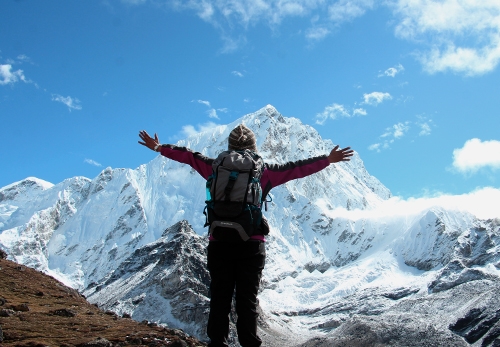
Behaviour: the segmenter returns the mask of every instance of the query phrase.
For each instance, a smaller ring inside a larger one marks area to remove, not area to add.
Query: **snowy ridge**
[[[388,189],[367,172],[357,152],[351,161],[335,164],[314,175],[287,183],[271,191],[273,199],[266,214],[272,229],[266,244],[267,259],[260,296],[262,334],[268,346],[341,346],[355,340],[356,330],[375,340],[363,343],[401,346],[411,346],[411,336],[425,336],[436,345],[491,345],[500,335],[500,306],[495,294],[500,287],[500,219],[480,219],[470,212],[437,204],[397,212]],[[43,271],[84,292],[90,301],[120,313],[128,313],[138,320],[147,320],[180,328],[203,339],[208,306],[208,274],[205,268],[206,231],[203,227],[204,180],[191,168],[159,156],[135,169],[105,169],[95,178],[73,177],[55,185],[35,178],[28,178],[0,189],[0,248],[6,251],[11,259]],[[212,157],[227,147],[227,135],[241,121],[255,132],[259,151],[266,161],[280,163],[329,153],[335,144],[321,138],[317,131],[296,119],[284,117],[273,107],[269,105],[230,123],[192,136],[177,143]],[[426,324],[416,324],[425,318]]]

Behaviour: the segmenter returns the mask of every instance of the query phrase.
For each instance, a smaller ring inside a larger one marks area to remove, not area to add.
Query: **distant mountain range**
[[[387,188],[367,171],[356,152],[350,162],[337,163],[318,173],[303,179],[291,181],[271,191],[273,199],[266,214],[272,229],[267,241],[267,261],[260,293],[260,332],[267,346],[500,346],[500,305],[497,298],[500,284],[500,220],[479,220],[471,214],[437,206],[402,215],[379,215],[356,213],[373,210],[392,196]],[[95,178],[73,177],[55,185],[36,178],[28,178],[0,189],[0,246],[12,260],[47,273],[80,291],[91,301],[105,309],[178,328],[203,339],[208,310],[208,292],[209,276],[205,266],[206,231],[203,227],[204,180],[191,168],[160,156],[135,169],[105,169]],[[323,139],[314,128],[303,124],[297,119],[285,117],[269,105],[230,124],[199,133],[176,143],[213,157],[227,147],[227,135],[241,121],[255,132],[259,151],[267,162],[281,163],[329,153],[335,143]]]

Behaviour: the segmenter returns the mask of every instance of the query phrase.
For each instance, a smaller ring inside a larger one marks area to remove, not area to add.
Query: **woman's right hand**
[[[140,144],[147,147],[152,150],[158,151],[160,147],[160,143],[158,137],[156,133],[154,135],[154,139],[144,130],[139,131],[139,136],[143,141],[144,142],[138,141],[139,145]]]

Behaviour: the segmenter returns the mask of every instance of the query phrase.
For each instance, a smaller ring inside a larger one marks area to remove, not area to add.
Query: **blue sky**
[[[0,187],[33,176],[55,183],[74,176],[96,177],[103,168],[135,168],[153,158],[154,154],[137,144],[139,129],[157,133],[163,143],[174,142],[188,133],[218,124],[225,124],[271,103],[285,116],[298,118],[317,129],[323,137],[343,146],[350,146],[359,153],[367,169],[396,195],[404,198],[467,193],[483,187],[500,188],[500,118],[500,2],[493,0],[472,1],[452,0],[329,1],[325,0],[124,0],[66,1],[5,0],[0,3],[0,116],[2,125]]]

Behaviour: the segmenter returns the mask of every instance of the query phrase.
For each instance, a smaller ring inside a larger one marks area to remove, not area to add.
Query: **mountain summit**
[[[478,220],[474,215],[437,206],[404,214],[376,214],[377,209],[390,201],[391,194],[387,188],[367,172],[357,152],[350,161],[330,165],[327,169],[303,179],[291,181],[270,191],[273,198],[266,213],[271,229],[267,242],[267,261],[260,293],[261,332],[268,346],[344,346],[353,343],[364,345],[417,346],[424,335],[430,345],[465,346],[475,342],[488,346],[500,341],[500,307],[496,293],[500,287],[499,220]],[[54,185],[33,177],[0,188],[0,246],[10,259],[47,273],[80,291],[92,302],[120,314],[180,328],[203,339],[207,312],[209,278],[205,265],[206,230],[203,226],[204,180],[189,167],[159,156],[135,169],[105,169],[95,178],[74,177]],[[269,105],[232,123],[195,134],[177,143],[212,157],[226,149],[229,132],[241,122],[256,133],[258,151],[267,162],[281,163],[329,153],[336,144],[322,138],[315,129],[294,118],[285,117]]]

